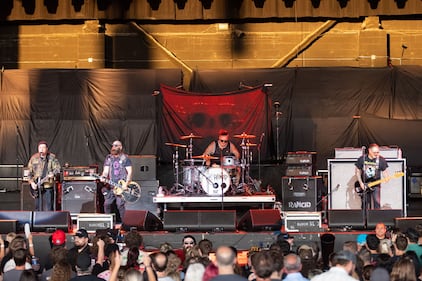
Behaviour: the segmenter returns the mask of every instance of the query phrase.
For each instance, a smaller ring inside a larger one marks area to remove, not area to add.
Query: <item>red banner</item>
[[[193,148],[193,155],[201,154],[203,150],[211,140],[217,139],[219,129],[227,129],[230,133],[231,139],[236,145],[240,144],[241,139],[234,139],[233,135],[245,133],[257,136],[250,141],[259,145],[264,134],[268,136],[269,128],[268,114],[269,110],[269,104],[267,96],[262,87],[259,87],[241,91],[215,94],[207,93],[196,93],[183,91],[178,89],[162,85],[161,92],[163,97],[161,125],[163,139],[163,143],[168,142],[186,144],[180,140],[181,136],[192,134],[202,137],[199,139],[195,139],[195,145]],[[265,146],[262,143],[262,150]]]

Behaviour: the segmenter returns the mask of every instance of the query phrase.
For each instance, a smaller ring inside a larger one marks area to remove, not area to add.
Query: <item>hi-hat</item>
[[[165,143],[166,145],[176,147],[186,148],[187,146],[182,144],[174,143],[167,143],[169,142]]]
[[[212,160],[219,159],[218,157],[206,155],[201,155],[197,156],[192,156],[192,158],[197,159]]]
[[[181,140],[189,139],[198,138],[202,138],[202,136],[194,135],[192,132],[191,134],[183,136],[180,137]]]
[[[244,133],[243,133],[239,135],[234,135],[235,138],[249,139],[257,137],[255,135],[251,135]]]

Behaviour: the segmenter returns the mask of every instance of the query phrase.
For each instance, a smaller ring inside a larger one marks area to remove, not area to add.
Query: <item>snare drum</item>
[[[237,161],[235,157],[233,156],[224,156],[223,158],[222,167],[226,169],[232,169],[236,168]]]
[[[203,189],[208,195],[213,196],[220,196],[226,192],[227,192],[230,186],[231,181],[230,176],[224,169],[216,167],[211,167],[204,172],[206,173],[199,175],[201,185]]]

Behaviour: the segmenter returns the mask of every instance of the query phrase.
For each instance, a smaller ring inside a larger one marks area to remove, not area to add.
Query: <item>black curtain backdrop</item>
[[[262,124],[262,131],[269,132],[265,137],[269,148],[264,160],[275,160],[276,135],[275,101],[279,101],[282,114],[279,121],[279,144],[283,155],[289,151],[307,150],[317,152],[317,167],[323,169],[327,167],[327,158],[333,158],[335,147],[359,147],[374,142],[384,145],[396,145],[402,148],[404,157],[408,159],[408,166],[422,166],[422,66],[408,67],[380,68],[363,69],[357,68],[244,69],[240,70],[207,70],[195,72],[190,91],[196,93],[222,93],[242,91],[268,84],[263,89],[269,98],[268,115],[270,119],[269,129]],[[177,139],[165,139],[160,125],[163,120],[162,103],[163,95],[152,95],[163,84],[173,87],[179,85],[182,78],[180,70],[50,70],[6,70],[0,74],[0,164],[26,164],[31,154],[35,152],[38,141],[43,139],[49,142],[51,151],[57,154],[62,163],[68,162],[73,165],[101,164],[114,139],[122,139],[126,152],[130,154],[156,154],[161,161],[166,160],[164,142]],[[240,111],[243,105],[238,104]]]

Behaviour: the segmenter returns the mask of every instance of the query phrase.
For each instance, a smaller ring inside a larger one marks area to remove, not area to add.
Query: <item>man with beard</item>
[[[91,253],[91,249],[88,243],[89,243],[89,237],[88,232],[84,229],[78,229],[73,238],[74,242],[74,247],[69,250],[69,263],[71,264],[73,271],[75,271],[76,273],[77,257],[81,254],[85,254],[90,255]]]
[[[124,190],[128,189],[127,184],[132,181],[132,164],[127,154],[123,153],[122,143],[117,140],[113,142],[110,153],[105,159],[102,175],[103,180],[108,179],[114,183],[119,183],[121,180],[121,188]],[[111,189],[107,188],[103,188],[102,190],[104,197],[104,212],[108,214],[112,213],[112,205],[115,201],[120,217],[120,219],[123,220],[125,212],[125,202],[121,195],[116,195],[114,191],[115,191],[115,187],[111,187]]]

